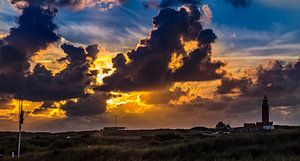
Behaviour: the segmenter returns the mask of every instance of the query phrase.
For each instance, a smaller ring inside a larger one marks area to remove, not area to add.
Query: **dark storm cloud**
[[[71,45],[65,44],[61,46],[67,56],[63,59],[69,62],[66,68],[55,75],[44,66],[41,64],[37,64],[34,68],[32,73],[28,72],[30,58],[38,51],[47,48],[49,44],[57,41],[61,38],[56,34],[57,26],[53,21],[58,11],[55,7],[49,6],[45,6],[30,1],[30,3],[22,9],[22,13],[16,20],[18,26],[11,29],[9,35],[2,39],[0,45],[0,93],[17,96],[22,92],[22,98],[35,101],[58,100],[81,97],[85,96],[85,90],[95,78],[96,72],[88,70],[96,57],[96,56],[99,51],[98,45],[91,45],[86,48],[78,47]]]
[[[28,60],[38,51],[47,48],[49,44],[58,41],[59,37],[56,33],[57,26],[53,23],[53,19],[55,18],[57,11],[55,8],[45,8],[38,6],[29,6],[24,8],[22,13],[16,20],[18,26],[11,28],[9,34],[1,40],[0,51],[0,93],[4,93],[8,94],[17,95],[24,89],[24,85],[27,74],[28,76],[29,65]]]
[[[198,39],[197,39],[201,45],[209,45],[210,43],[214,43],[217,38],[218,37],[214,34],[213,30],[209,29],[204,29],[206,30],[202,30],[199,34]]]
[[[233,92],[234,89],[241,89],[239,90],[244,91],[248,89],[248,87],[252,85],[252,83],[253,83],[251,79],[246,77],[244,77],[239,79],[233,78],[223,78],[221,82],[222,85],[220,86],[218,86],[217,92],[220,94],[225,94]]]
[[[67,59],[73,62],[78,61],[84,61],[82,62],[86,61],[86,57],[85,50],[81,47],[74,47],[73,45],[65,44],[61,46],[61,47],[67,55]]]
[[[34,67],[33,72],[29,72],[29,61],[31,57],[41,50],[47,48],[49,44],[56,42],[61,38],[56,34],[57,26],[53,21],[58,10],[54,6],[35,3],[29,3],[25,6],[22,6],[21,14],[16,20],[18,26],[11,29],[9,35],[4,38],[0,41],[0,88],[1,98],[10,97],[6,102],[0,101],[6,104],[11,98],[19,98],[20,94],[23,99],[34,101],[46,101],[43,106],[33,111],[36,113],[42,112],[47,109],[44,105],[51,108],[50,101],[67,100],[73,98],[78,98],[78,102],[73,102],[69,101],[62,107],[67,113],[69,117],[75,116],[92,115],[96,113],[100,114],[105,111],[105,105],[106,96],[102,95],[96,95],[90,96],[85,91],[96,78],[97,72],[88,70],[95,59],[100,49],[98,45],[91,45],[86,48],[65,44],[61,46],[67,57],[60,59],[68,61],[67,67],[55,75],[42,64],[38,64]]]
[[[24,99],[36,101],[53,100],[60,100],[85,96],[85,88],[89,86],[91,82],[95,80],[96,72],[90,72],[89,68],[95,59],[96,52],[100,49],[97,45],[90,46],[87,48],[88,52],[83,48],[65,44],[61,47],[67,55],[65,59],[69,60],[67,67],[57,74],[53,76],[53,74],[41,64],[37,64],[31,74],[27,73],[27,77],[22,73],[13,72],[12,67],[8,73],[5,67],[1,67],[0,80],[1,93],[12,94],[16,96],[21,93]],[[14,60],[14,61],[18,60],[22,63],[27,63],[26,59],[19,60],[19,58],[19,57],[12,57],[15,59],[9,59],[10,61]],[[23,46],[30,51],[41,49],[37,47],[29,47]],[[14,62],[9,62],[11,67],[16,63]],[[2,61],[6,60],[7,63],[8,58],[4,59],[2,54]],[[32,45],[40,44],[33,41]],[[11,52],[7,54],[12,54],[15,56],[15,53]],[[17,44],[13,44],[17,48],[19,45]],[[30,42],[30,38],[26,41]],[[20,44],[22,50],[23,45]],[[7,42],[10,42],[14,39],[12,39]],[[86,58],[91,57],[91,60]],[[5,49],[3,46],[1,49]],[[18,66],[14,68],[16,70]],[[28,37],[30,35],[28,32]]]
[[[142,94],[141,96],[141,100],[147,104],[158,105],[166,105],[172,100],[178,100],[181,96],[185,96],[188,92],[182,91],[182,89],[178,87],[172,91],[171,91],[168,89],[159,91],[155,91],[148,94]]]
[[[157,16],[153,17],[153,23],[154,29],[150,32],[150,36],[141,40],[139,46],[134,50],[126,53],[130,61],[127,65],[124,54],[119,54],[113,59],[113,63],[116,70],[111,76],[104,78],[104,84],[99,90],[122,90],[126,91],[131,90],[144,90],[152,88],[167,87],[171,82],[178,81],[195,81],[210,80],[219,78],[221,75],[215,71],[224,65],[220,62],[212,62],[210,58],[211,47],[210,43],[214,42],[216,37],[212,30],[203,30],[200,21],[200,12],[196,6],[190,4],[189,8],[189,12],[184,8],[180,8],[178,11],[173,9],[162,9]],[[178,69],[175,73],[171,72],[168,66],[171,57],[173,53],[182,54],[184,57],[184,63],[182,67]],[[184,50],[181,38],[185,41],[197,41],[199,36],[201,41],[206,37],[208,38],[207,42],[200,42],[199,47],[188,55]]]
[[[233,101],[233,99],[229,97],[224,96],[219,98],[203,98],[199,96],[198,95],[195,99],[191,100],[191,102],[186,103],[183,105],[187,107],[200,108],[205,108],[211,111],[221,111],[229,107],[228,101],[229,102]]]
[[[82,97],[75,100],[66,100],[66,103],[62,104],[59,108],[60,108],[65,111],[68,118],[81,117],[87,117],[100,115],[106,111],[106,101],[108,97],[106,94],[99,93],[95,93],[97,94]],[[58,108],[54,103],[53,101],[44,101],[42,105],[32,111],[33,114],[37,114],[42,113],[52,108]],[[1,99],[0,102],[1,104]]]
[[[218,88],[218,93],[223,94],[232,94],[237,88],[240,92],[240,95],[231,102],[230,103],[230,113],[237,113],[254,112],[259,110],[258,106],[261,102],[263,95],[268,95],[271,109],[276,109],[280,111],[277,107],[290,107],[286,109],[292,111],[292,109],[300,105],[300,98],[298,94],[300,91],[300,84],[299,86],[300,78],[299,76],[300,72],[300,61],[296,59],[296,61],[285,64],[279,61],[275,61],[269,62],[256,68],[255,73],[248,77],[234,78],[223,78],[221,84]]]
[[[19,49],[28,53],[33,53],[39,50],[44,49],[48,46],[49,43],[57,41],[59,38],[56,33],[57,25],[53,23],[53,20],[56,15],[57,11],[55,8],[44,8],[31,6],[24,8],[24,9],[20,17],[19,16],[16,20],[18,27],[12,28],[10,29],[10,33],[4,40],[10,45],[17,47]]]
[[[23,11],[21,15],[16,20],[18,26],[10,29],[10,34],[1,40],[0,51],[0,68],[1,73],[14,73],[25,72],[29,67],[28,61],[30,57],[34,55],[38,51],[46,48],[49,44],[54,42],[58,40],[59,38],[56,33],[57,26],[53,22],[54,17],[56,16],[57,10],[52,8],[43,8],[36,6],[27,6]]]
[[[229,93],[235,88],[240,89],[243,95],[247,95],[249,96],[261,94],[265,93],[267,94],[276,96],[277,95],[287,94],[288,93],[293,92],[299,88],[299,83],[300,79],[299,75],[300,71],[300,62],[298,59],[297,61],[289,63],[285,65],[279,61],[275,61],[269,62],[256,68],[254,76],[255,77],[255,81],[249,77],[245,77],[233,79],[224,78],[221,85],[219,87],[219,93]]]
[[[64,48],[67,55],[66,59],[70,62],[66,68],[60,72],[58,74],[54,75],[47,69],[42,64],[37,64],[34,69],[32,74],[28,74],[26,78],[24,75],[10,74],[0,74],[0,81],[1,93],[12,94],[16,96],[21,92],[23,98],[29,100],[37,101],[54,100],[59,100],[82,97],[86,95],[85,90],[95,79],[97,73],[89,70],[90,65],[94,61],[88,61],[87,57],[90,57],[88,53],[86,53],[84,49],[79,47],[78,48],[70,45],[63,45],[63,50]],[[72,53],[69,53],[71,49]]]
[[[221,73],[215,72],[226,64],[223,63],[218,61],[219,62],[212,62],[209,54],[206,49],[200,48],[202,49],[197,49],[191,52],[189,57],[185,57],[183,60],[183,66],[175,71],[172,75],[172,81],[199,81],[214,80],[220,78],[222,78],[223,74],[224,73]]]
[[[60,72],[53,76],[51,72],[43,66],[44,65],[39,64],[34,68],[34,72],[26,78],[25,85],[25,89],[23,93],[25,98],[31,100],[41,101],[46,100],[60,100],[72,98],[77,98],[85,96],[85,89],[90,86],[91,82],[95,81],[97,72],[89,71],[90,66],[93,62],[94,58],[90,62],[87,57],[91,57],[95,55],[89,55],[84,48],[80,47],[75,47],[71,45],[63,44],[62,48],[67,55],[65,59],[66,59],[70,62],[66,68]]]
[[[95,60],[97,57],[97,55],[100,51],[100,47],[97,45],[89,45],[86,49],[88,55],[91,57]]]
[[[97,94],[89,96],[80,98],[79,98],[77,102],[69,101],[61,107],[66,113],[68,117],[87,117],[91,116],[98,115],[106,111],[106,102],[107,96],[103,94]]]

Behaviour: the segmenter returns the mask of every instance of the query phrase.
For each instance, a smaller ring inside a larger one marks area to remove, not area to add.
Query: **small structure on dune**
[[[222,131],[226,131],[231,130],[231,128],[229,124],[225,124],[221,121],[219,122],[218,123],[215,128],[217,130]]]
[[[124,130],[127,128],[125,127],[105,127],[101,130],[106,131],[115,131]]]
[[[117,131],[122,131],[126,130],[126,127],[118,126],[118,123],[117,116],[115,116],[115,126],[107,127],[103,127],[101,130],[102,132],[106,134],[106,133],[110,134],[109,133],[119,132]]]
[[[263,102],[262,105],[262,122],[250,123],[244,123],[244,130],[246,131],[250,131],[267,130],[273,130],[274,128],[273,122],[270,122],[269,119],[269,105],[267,96],[264,96]]]

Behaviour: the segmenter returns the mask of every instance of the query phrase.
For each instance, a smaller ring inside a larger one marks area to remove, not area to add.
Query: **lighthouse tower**
[[[269,122],[269,107],[267,95],[266,97],[265,95],[263,100],[262,107],[262,123],[264,123],[268,124]]]
[[[267,96],[264,96],[262,106],[262,120],[261,122],[251,123],[244,123],[244,130],[246,131],[250,131],[267,130],[271,130],[275,129],[274,124],[273,126],[273,122],[270,122],[269,117],[269,105]]]

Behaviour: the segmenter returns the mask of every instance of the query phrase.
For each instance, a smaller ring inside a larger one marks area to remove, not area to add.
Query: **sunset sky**
[[[108,126],[114,126],[114,117],[118,116],[119,125],[132,129],[161,128],[189,128],[195,126],[214,127],[219,120],[234,126],[242,126],[244,122],[255,122],[261,120],[261,103],[264,95],[269,96],[270,110],[270,119],[275,124],[300,125],[300,20],[300,0],[122,0],[0,0],[0,131],[17,131],[19,96],[24,99],[23,108],[26,113],[23,129],[27,131],[48,131],[93,130]]]

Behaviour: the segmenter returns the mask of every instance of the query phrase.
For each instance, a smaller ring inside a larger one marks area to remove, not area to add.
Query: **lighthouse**
[[[275,128],[273,124],[273,122],[270,122],[269,117],[269,105],[267,96],[266,95],[263,97],[261,110],[262,112],[262,120],[261,122],[251,123],[244,123],[244,130],[246,131],[250,131],[267,130],[273,130]]]
[[[268,99],[266,95],[265,95],[263,100],[262,107],[262,123],[267,124],[269,123],[269,108]]]

